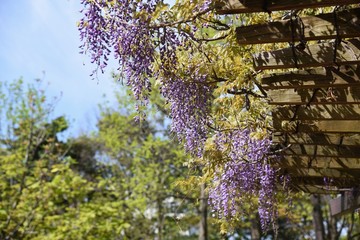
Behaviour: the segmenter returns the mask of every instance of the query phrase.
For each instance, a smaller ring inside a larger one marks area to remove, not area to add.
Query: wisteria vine
[[[151,78],[159,80],[161,93],[169,105],[172,122],[171,130],[183,141],[187,151],[198,157],[202,157],[205,143],[209,134],[208,126],[210,121],[211,104],[214,86],[210,81],[212,70],[204,70],[202,63],[191,62],[193,48],[198,49],[205,40],[196,38],[194,32],[198,31],[198,26],[192,25],[192,30],[187,30],[189,22],[194,21],[200,16],[209,12],[213,7],[213,0],[203,0],[194,10],[194,15],[184,19],[177,19],[172,22],[166,16],[162,18],[157,11],[159,6],[164,5],[163,0],[117,0],[113,1],[103,0],[82,0],[83,10],[83,17],[79,23],[80,38],[83,43],[81,47],[83,53],[90,54],[92,63],[97,66],[93,73],[104,72],[112,55],[119,61],[119,69],[141,107],[146,106],[151,89]],[[251,194],[259,197],[259,212],[261,219],[261,225],[264,230],[274,223],[276,216],[276,199],[275,188],[277,181],[277,173],[271,165],[269,155],[271,143],[269,139],[256,140],[250,137],[250,129],[216,133],[215,138],[218,149],[226,154],[228,160],[215,175],[213,185],[209,193],[210,202],[219,215],[225,218],[235,216],[241,203],[241,194]],[[179,54],[189,54],[189,66],[178,60]],[[221,29],[227,29],[225,24],[220,24]],[[196,46],[191,46],[191,42],[195,42]],[[159,16],[153,20],[154,14]],[[221,36],[214,40],[225,37]]]
[[[121,0],[115,1],[93,0],[82,0],[84,8],[82,11],[84,15],[79,24],[80,37],[83,42],[81,49],[90,53],[92,61],[97,67],[93,74],[99,69],[103,72],[107,65],[111,52],[114,51],[114,56],[119,62],[119,68],[140,105],[146,105],[151,88],[150,77],[161,79],[161,92],[170,105],[172,121],[172,130],[185,144],[185,148],[194,155],[201,156],[202,148],[206,138],[206,127],[210,103],[211,89],[207,84],[207,75],[185,70],[181,77],[172,73],[178,68],[177,52],[179,48],[186,49],[189,41],[193,36],[189,33],[178,29],[180,22],[174,25],[167,22],[159,22],[155,23],[151,21],[156,8],[162,4],[162,0],[149,0],[137,1]],[[205,1],[197,11],[206,12],[210,5],[211,1]],[[159,65],[158,70],[154,70],[155,65]]]

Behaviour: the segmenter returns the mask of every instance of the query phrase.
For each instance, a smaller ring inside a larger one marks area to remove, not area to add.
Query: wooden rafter
[[[329,133],[291,133],[291,134],[283,132],[277,132],[273,134],[272,141],[275,143],[279,143],[283,145],[291,144],[306,145],[330,145],[341,146],[339,145],[348,146],[360,146],[360,134],[351,134]]]
[[[261,79],[262,86],[264,90],[281,89],[294,89],[311,88],[318,87],[316,88],[332,87],[355,86],[360,86],[360,67],[357,65],[353,65],[349,66],[345,65],[339,68],[337,67],[320,68],[301,70],[287,72],[268,74],[263,75]]]
[[[286,156],[279,164],[279,166],[289,168],[313,168],[317,169],[321,168],[334,169],[356,169],[360,170],[360,159],[358,158],[351,158],[329,157],[320,157],[300,156]]]
[[[305,106],[307,105],[295,106],[282,106],[277,108],[273,110],[272,115],[274,119],[285,120],[360,120],[360,104],[353,104],[349,105],[343,104],[333,104],[331,105],[313,105]]]
[[[341,177],[329,179],[329,178],[324,181],[324,176],[303,176],[299,175],[297,176],[293,175],[292,178],[295,184],[300,185],[313,185],[319,187],[323,187],[323,188],[328,190],[343,191],[348,190],[355,185],[358,184],[359,179],[358,178],[346,177],[341,176]]]
[[[332,145],[328,146],[318,145],[299,145],[293,144],[282,152],[282,153],[285,157],[289,155],[296,156],[307,156],[312,157],[315,159],[317,157],[330,157],[351,158],[360,158],[360,146],[341,146],[343,145],[338,146]]]
[[[333,194],[339,192],[338,188],[328,187],[330,186],[316,185],[311,185],[309,184],[307,185],[300,184],[296,186],[296,188],[304,192],[306,192],[314,194]]]
[[[360,43],[359,39],[351,39],[347,41],[343,41],[339,44],[329,42],[309,45],[302,49],[296,47],[292,48],[293,47],[268,52],[264,52],[254,55],[254,66],[255,70],[276,69],[296,68],[315,67],[325,67],[356,64],[360,63]]]
[[[284,42],[317,40],[341,38],[351,38],[360,36],[360,9],[357,8],[336,13],[323,14],[315,16],[299,17],[295,19],[270,22],[263,24],[259,24],[247,26],[241,26],[236,29],[237,40],[239,44],[256,44],[269,43]]]
[[[337,0],[339,1],[331,0],[226,0],[218,4],[217,11],[218,14],[230,14],[243,13],[264,12],[284,10],[290,10],[308,8],[314,8],[339,5],[354,4],[359,3],[358,0]]]
[[[277,122],[278,120],[274,118],[274,127],[275,131],[289,132],[292,133],[303,132],[308,133],[312,132],[314,133],[318,132],[327,133],[360,133],[360,120],[325,120],[303,121],[291,121],[285,120]]]
[[[338,178],[352,178],[356,173],[360,175],[360,171],[359,171],[352,173],[347,172],[349,171],[344,171],[337,169],[331,169],[323,168],[319,169],[311,168],[289,168],[291,169],[287,169],[291,175],[297,177],[301,176],[312,177],[319,177]]]
[[[320,88],[310,89],[297,89],[299,90],[291,89],[284,89],[274,90],[268,91],[268,96],[270,99],[270,104],[277,105],[300,105],[323,104],[360,104],[360,87],[349,87],[347,88],[338,88],[324,89]]]

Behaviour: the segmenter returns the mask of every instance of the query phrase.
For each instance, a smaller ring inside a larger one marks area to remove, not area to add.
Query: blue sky
[[[104,102],[104,93],[110,103],[115,101],[113,92],[115,86],[111,78],[111,70],[116,70],[116,64],[110,65],[104,75],[99,74],[98,79],[93,81],[90,75],[95,66],[90,63],[88,56],[79,54],[80,41],[77,23],[81,17],[80,11],[81,9],[80,0],[0,0],[0,81],[10,81],[23,77],[25,82],[32,82],[37,78],[41,78],[50,85],[45,89],[48,99],[61,96],[60,100],[56,106],[53,118],[64,114],[70,122],[71,127],[67,134],[75,135],[95,129],[98,105]],[[174,0],[169,0],[164,2],[174,3]]]
[[[114,101],[113,92],[114,87],[110,75],[110,68],[104,75],[100,75],[98,80],[94,80],[89,76],[94,66],[90,64],[87,56],[79,54],[80,41],[76,25],[81,16],[79,12],[81,8],[79,0],[1,0],[0,9],[0,81],[10,81],[22,77],[26,82],[30,82],[37,78],[43,78],[45,83],[49,83],[46,93],[49,98],[62,95],[55,109],[54,117],[64,114],[71,122],[71,133],[76,135],[82,132],[94,129],[96,120],[97,104],[104,102],[102,97],[105,93],[110,101]]]

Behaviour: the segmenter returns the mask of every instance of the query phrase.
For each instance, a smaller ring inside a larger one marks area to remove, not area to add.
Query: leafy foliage
[[[7,239],[115,239],[129,226],[122,214],[123,207],[119,197],[112,197],[119,195],[110,178],[100,178],[104,172],[98,168],[96,174],[92,172],[93,179],[87,180],[75,167],[76,161],[68,155],[69,145],[59,140],[57,135],[68,127],[64,116],[49,120],[55,103],[46,101],[40,80],[35,84],[25,87],[21,79],[10,83],[1,84],[0,99],[2,104],[0,109],[2,126],[1,132],[0,161],[0,239]]]
[[[98,123],[99,130],[97,139],[104,144],[103,154],[112,165],[111,175],[120,181],[126,195],[124,202],[129,213],[128,217],[130,226],[124,233],[131,239],[141,238],[190,239],[196,237],[196,231],[192,232],[192,229],[196,229],[199,221],[197,199],[200,192],[185,188],[178,182],[186,182],[186,173],[188,169],[183,164],[188,156],[184,152],[177,142],[172,141],[168,137],[167,127],[162,125],[159,121],[150,121],[156,118],[163,118],[159,112],[148,111],[148,121],[137,123],[133,119],[137,112],[128,107],[134,103],[130,98],[119,91],[117,96],[119,103],[114,109],[102,104],[101,111],[101,116]],[[214,232],[214,237],[218,239],[218,234]],[[166,125],[167,121],[162,121]]]

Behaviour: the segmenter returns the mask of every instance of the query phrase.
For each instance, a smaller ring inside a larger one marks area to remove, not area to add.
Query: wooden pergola
[[[342,197],[332,201],[332,215],[342,213],[347,209],[353,209],[359,206],[358,196],[354,195],[360,185],[360,45],[360,0],[227,0],[218,6],[218,14],[227,14],[268,12],[288,10],[291,15],[286,18],[261,24],[246,26],[239,26],[236,31],[238,43],[242,45],[249,44],[262,44],[288,42],[291,47],[253,54],[254,70],[272,70],[272,74],[262,74],[261,79],[261,86],[267,93],[271,105],[275,105],[275,109],[272,113],[273,123],[273,140],[276,149],[280,150],[283,158],[279,165],[282,170],[290,174],[295,188],[303,192],[324,194],[335,193],[343,193]],[[334,6],[334,12],[310,16],[299,16],[294,13],[305,8],[316,8]]]

